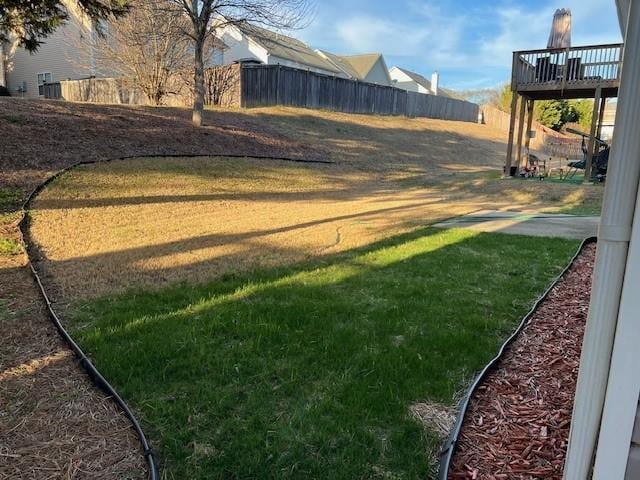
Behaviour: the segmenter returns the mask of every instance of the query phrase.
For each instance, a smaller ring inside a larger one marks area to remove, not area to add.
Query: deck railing
[[[512,86],[514,90],[538,88],[545,89],[580,88],[618,82],[621,73],[623,44],[607,44],[603,45],[584,46],[559,49],[543,49],[514,52],[513,63]]]

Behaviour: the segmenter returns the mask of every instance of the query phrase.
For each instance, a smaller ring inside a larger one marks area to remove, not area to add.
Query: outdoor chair
[[[567,71],[567,78],[566,76],[567,81],[574,81],[583,79],[584,73],[584,68],[581,63],[582,62],[581,58],[569,58],[566,65]]]
[[[599,139],[596,139],[598,152],[592,156],[592,167],[591,176],[603,182],[606,178],[610,148],[606,143]],[[584,170],[586,167],[587,149],[583,136],[582,146],[584,157],[582,160],[569,162],[568,164],[569,170],[563,179],[565,179],[574,177],[579,170]]]
[[[536,60],[535,72],[536,82],[544,82],[555,81],[557,78],[557,74],[558,64],[552,63],[550,57],[543,57]]]

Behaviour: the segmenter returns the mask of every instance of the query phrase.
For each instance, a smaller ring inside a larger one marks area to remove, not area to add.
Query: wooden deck
[[[584,179],[590,181],[593,156],[596,152],[596,138],[599,134],[607,98],[617,97],[622,67],[623,43],[583,46],[558,49],[545,49],[518,51],[513,53],[511,88],[513,92],[507,152],[504,175],[515,176],[522,165],[523,151],[529,152],[530,137],[528,133],[531,129],[535,101],[542,100],[593,98],[594,102],[588,145],[586,149]]]
[[[512,90],[532,100],[568,98],[595,98],[596,89],[600,88],[602,96],[608,98],[617,96],[621,70],[623,43],[574,47],[563,49],[545,49],[518,51],[513,53]]]

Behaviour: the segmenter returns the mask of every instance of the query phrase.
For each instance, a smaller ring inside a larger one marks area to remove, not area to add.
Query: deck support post
[[[507,178],[511,176],[510,172],[512,164],[513,152],[513,147],[515,124],[517,107],[518,97],[518,93],[515,91],[513,91],[511,106],[510,119],[508,139],[507,152],[505,166],[504,177]]]
[[[601,134],[603,123],[604,113],[605,111],[607,98],[603,95],[600,102],[598,124],[596,137],[601,139]]]
[[[599,110],[602,90],[600,86],[596,87],[592,116],[589,140],[587,150],[587,157],[585,163],[584,182],[587,183],[591,181],[592,161],[596,142],[595,139],[599,114]]]
[[[525,149],[527,153],[527,162],[529,162],[529,158],[530,142],[531,138],[530,134],[532,127],[533,118],[534,110],[534,100],[530,98],[527,102],[527,121],[525,133]]]
[[[518,168],[520,168],[522,159],[522,148],[524,129],[524,123],[526,111],[526,107],[528,103],[527,97],[521,96],[519,112],[518,125],[517,148],[517,162],[516,164]]]

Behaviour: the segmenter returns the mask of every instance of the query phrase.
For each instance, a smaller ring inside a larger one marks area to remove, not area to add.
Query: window
[[[38,73],[37,77],[38,91],[38,95],[40,96],[44,96],[44,84],[47,83],[51,83],[53,79],[52,77],[52,73],[50,72],[45,72],[41,73]]]

